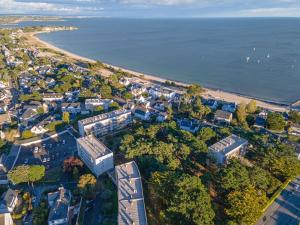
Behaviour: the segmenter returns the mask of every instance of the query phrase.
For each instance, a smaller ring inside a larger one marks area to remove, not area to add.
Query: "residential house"
[[[19,118],[21,122],[22,123],[26,126],[28,126],[29,123],[34,121],[41,115],[38,112],[37,108],[27,108],[22,114]]]
[[[151,115],[148,109],[147,108],[137,107],[134,111],[134,117],[135,117],[142,120],[147,121],[151,120],[150,119],[150,115]]]
[[[298,136],[300,136],[300,124],[292,124],[290,127],[290,134]]]
[[[48,204],[50,208],[50,210],[48,218],[48,225],[65,225],[69,224],[71,219],[70,216],[70,209],[72,194],[71,196],[71,191],[62,187],[60,187],[57,192],[48,193]]]
[[[254,127],[261,128],[265,128],[266,126],[266,119],[265,118],[260,116],[256,116],[255,119]]]
[[[209,147],[209,152],[210,156],[214,158],[218,164],[226,164],[230,158],[239,156],[243,156],[246,152],[247,147],[248,145],[248,141],[233,134],[229,136]]]
[[[1,202],[0,203],[0,208],[3,209],[7,209],[8,212],[12,213],[17,205],[18,205],[19,201],[18,195],[17,191],[13,190],[9,188],[5,193],[3,193]]]
[[[12,217],[9,211],[8,212],[6,208],[1,208],[1,205],[0,207],[0,225],[14,225],[14,221],[13,223]]]
[[[165,122],[168,118],[168,113],[166,112],[160,112],[157,114],[156,121],[159,122]]]
[[[227,111],[219,110],[217,110],[214,116],[214,119],[217,123],[221,123],[230,124],[232,120],[232,113]]]
[[[137,83],[132,83],[130,87],[130,91],[132,95],[136,97],[137,96],[141,95],[146,92],[147,89],[146,88],[144,85]]]
[[[180,129],[188,131],[192,133],[193,133],[197,132],[200,128],[200,124],[198,120],[194,119],[181,119],[183,120],[179,120],[179,125]]]
[[[85,102],[85,107],[86,109],[91,111],[95,110],[96,107],[101,106],[105,109],[103,110],[108,110],[110,104],[114,102],[112,99],[101,99],[98,98],[94,99],[86,99]]]
[[[108,148],[94,136],[92,135],[87,135],[89,136],[82,137],[77,139],[77,144],[78,154],[85,164],[94,174],[97,177],[106,172],[114,168],[113,152]]]
[[[216,100],[212,99],[207,99],[209,100],[205,100],[204,103],[204,104],[213,110],[216,110],[218,106],[218,102]]]
[[[235,103],[226,103],[228,104],[223,104],[222,109],[224,111],[230,112],[233,113],[235,112],[237,108],[237,104]]]
[[[119,83],[125,86],[126,87],[130,85],[131,83],[131,79],[126,77],[122,77],[119,81]]]
[[[152,98],[156,98],[165,97],[167,99],[171,99],[175,96],[176,92],[173,91],[166,88],[164,88],[160,86],[156,86],[149,88],[148,92],[150,96],[154,97]]]
[[[37,125],[35,127],[34,125],[31,129],[31,132],[34,134],[39,135],[47,132],[48,130],[49,129],[45,129],[43,126]]]
[[[81,106],[80,102],[75,102],[77,103],[62,103],[61,108],[62,112],[67,112],[71,114],[79,114],[81,111]]]
[[[45,83],[49,86],[47,87],[54,87],[56,83],[54,79],[50,77],[48,77],[45,79]]]

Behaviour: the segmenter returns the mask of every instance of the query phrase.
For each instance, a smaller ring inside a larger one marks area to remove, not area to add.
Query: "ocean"
[[[102,18],[86,18],[84,19],[68,19],[63,22],[24,22],[19,25],[57,25],[76,26],[80,30],[45,33],[38,35],[41,39],[71,52],[90,58],[143,73],[189,83],[198,83],[206,87],[223,90],[270,101],[288,104],[300,99],[300,19],[296,18],[226,18],[204,19],[124,19]]]

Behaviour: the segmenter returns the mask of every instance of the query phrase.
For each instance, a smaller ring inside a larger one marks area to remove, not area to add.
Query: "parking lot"
[[[42,142],[37,144],[33,144],[29,146],[22,146],[20,152],[19,156],[15,165],[15,166],[27,164],[30,165],[44,165],[48,169],[54,168],[62,165],[63,160],[72,155],[77,150],[76,141],[74,137],[68,133],[64,133],[56,137]]]

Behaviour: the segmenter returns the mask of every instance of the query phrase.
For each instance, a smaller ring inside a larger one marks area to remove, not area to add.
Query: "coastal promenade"
[[[203,95],[204,98],[212,99],[229,102],[234,102],[238,104],[242,103],[246,104],[252,100],[256,100],[258,106],[266,109],[274,111],[283,112],[289,111],[289,106],[272,103],[267,102],[253,98],[237,94],[219,90],[215,90],[207,88],[205,88],[205,92]],[[38,32],[24,33],[25,38],[26,37],[29,44],[38,48],[48,48],[57,52],[58,52],[71,59],[91,63],[95,63],[96,61],[70,52],[63,49],[57,47],[51,44],[40,39],[35,35],[46,32],[48,31],[40,31]],[[137,82],[148,82],[149,84],[154,83],[164,83],[169,80],[164,79],[156,76],[144,74],[139,72],[130,70],[109,64],[104,64],[108,67],[110,67],[116,70],[121,70],[132,75],[137,77]],[[113,73],[109,70],[105,68],[98,71],[104,76],[109,76]],[[186,87],[190,84],[175,81],[176,84],[183,87]],[[48,54],[44,52],[43,54]],[[49,54],[54,54],[50,52]]]

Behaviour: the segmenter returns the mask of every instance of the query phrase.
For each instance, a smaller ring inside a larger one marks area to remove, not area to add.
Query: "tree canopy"
[[[42,165],[30,165],[32,166],[27,165],[23,165],[17,167],[12,170],[10,170],[8,174],[8,178],[12,183],[17,184],[29,182],[35,182],[41,180],[45,175],[45,167]]]

